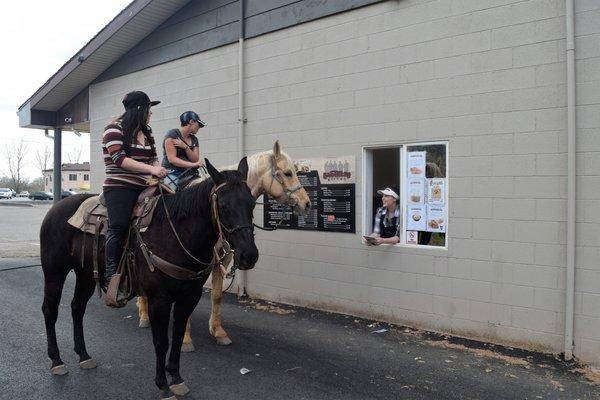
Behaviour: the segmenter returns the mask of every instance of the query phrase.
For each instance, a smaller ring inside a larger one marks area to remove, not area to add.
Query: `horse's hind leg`
[[[87,304],[90,298],[94,294],[95,284],[92,274],[86,270],[76,269],[76,273],[77,277],[74,295],[71,304],[73,322],[74,342],[74,349],[80,358],[80,367],[83,369],[91,369],[97,366],[96,362],[92,360],[87,352],[85,344],[83,328],[83,319],[86,309]]]
[[[51,372],[55,375],[63,375],[68,372],[61,358],[57,343],[55,325],[57,320],[60,302],[64,283],[69,271],[68,269],[56,269],[51,266],[48,267],[44,266],[44,276],[45,280],[44,293],[44,298],[42,308],[44,316],[47,337],[48,355],[52,362]]]
[[[139,327],[142,328],[146,328],[150,326],[148,314],[148,305],[147,298],[144,296],[139,296],[138,295],[136,304],[138,309],[139,319]]]
[[[223,274],[219,266],[212,269],[212,280],[211,297],[212,303],[211,314],[209,322],[209,331],[219,345],[228,345],[232,343],[227,333],[223,328],[221,324],[221,303],[223,292]]]

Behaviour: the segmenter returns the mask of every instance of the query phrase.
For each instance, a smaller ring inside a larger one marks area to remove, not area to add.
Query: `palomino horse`
[[[247,182],[255,199],[264,193],[275,199],[280,203],[293,207],[294,213],[301,215],[307,214],[311,206],[309,196],[299,182],[294,165],[290,157],[281,150],[280,143],[276,141],[272,150],[255,154],[248,157],[249,172]],[[219,345],[231,345],[231,341],[221,324],[221,315],[220,308],[224,278],[222,270],[216,265],[212,273],[212,288],[211,293],[212,303],[211,314],[209,322],[209,331]],[[147,303],[145,297],[138,297],[137,303],[139,312],[139,327],[149,327],[147,308]],[[182,350],[184,352],[194,351],[194,346],[190,334],[190,323],[188,319]],[[198,178],[193,184],[200,182],[203,178]]]
[[[155,382],[160,391],[161,399],[175,399],[174,394],[185,395],[189,390],[179,372],[180,356],[186,322],[200,299],[204,284],[208,278],[215,244],[229,242],[235,251],[234,264],[242,270],[253,268],[258,258],[258,250],[254,244],[253,217],[255,201],[245,181],[248,172],[247,159],[243,158],[236,171],[218,171],[206,160],[207,169],[212,178],[178,193],[162,195],[158,200],[152,221],[144,233],[136,232],[134,248],[135,267],[131,275],[135,287],[141,288],[147,297],[156,357],[156,369]],[[75,270],[76,278],[75,294],[71,303],[74,329],[75,352],[79,355],[81,369],[95,368],[96,364],[88,354],[85,346],[82,323],[87,303],[94,291],[92,239],[84,240],[85,234],[66,222],[89,195],[75,195],[58,203],[49,210],[42,224],[40,233],[41,259],[45,282],[43,307],[48,343],[48,354],[52,362],[52,374],[63,375],[67,370],[60,356],[57,344],[55,328],[64,281],[71,269]],[[166,357],[169,346],[168,329],[171,315],[173,309],[172,345],[167,363]],[[99,265],[103,266],[104,255],[101,249]],[[166,372],[171,376],[171,383],[167,382]],[[186,232],[183,237],[177,233]]]

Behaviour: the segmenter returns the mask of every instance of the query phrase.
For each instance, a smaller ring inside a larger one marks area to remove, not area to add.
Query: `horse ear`
[[[281,148],[278,140],[276,140],[274,144],[273,151],[273,153],[276,157],[280,155],[281,153]]]
[[[248,166],[247,157],[243,157],[239,163],[237,169],[244,179],[245,180],[247,179],[248,173]]]
[[[210,162],[206,157],[205,159],[205,164],[208,172],[213,181],[217,186],[224,182],[225,182],[225,178]]]

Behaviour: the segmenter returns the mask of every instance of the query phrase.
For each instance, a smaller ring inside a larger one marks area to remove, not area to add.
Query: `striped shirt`
[[[132,144],[128,155],[126,153],[123,145],[124,137],[121,126],[119,122],[109,124],[105,129],[103,136],[102,146],[106,172],[106,178],[103,185],[104,190],[114,187],[131,187],[139,189],[147,188],[147,181],[151,176],[145,173],[132,171],[122,168],[123,160],[127,157],[142,163],[151,164],[157,160],[149,143],[146,137],[144,145],[138,144],[136,139]]]

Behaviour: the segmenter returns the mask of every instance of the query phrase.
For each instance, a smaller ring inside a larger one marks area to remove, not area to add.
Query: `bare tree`
[[[10,146],[6,145],[5,150],[7,159],[10,178],[13,188],[17,193],[21,191],[24,186],[27,182],[22,177],[22,173],[23,169],[26,164],[25,160],[29,149],[24,142],[22,138],[18,144]]]
[[[51,159],[52,155],[50,151],[50,149],[48,145],[46,145],[43,152],[37,151],[36,152],[36,164],[39,169],[41,173],[41,176],[43,176],[44,171],[48,169],[48,168],[51,163]]]

